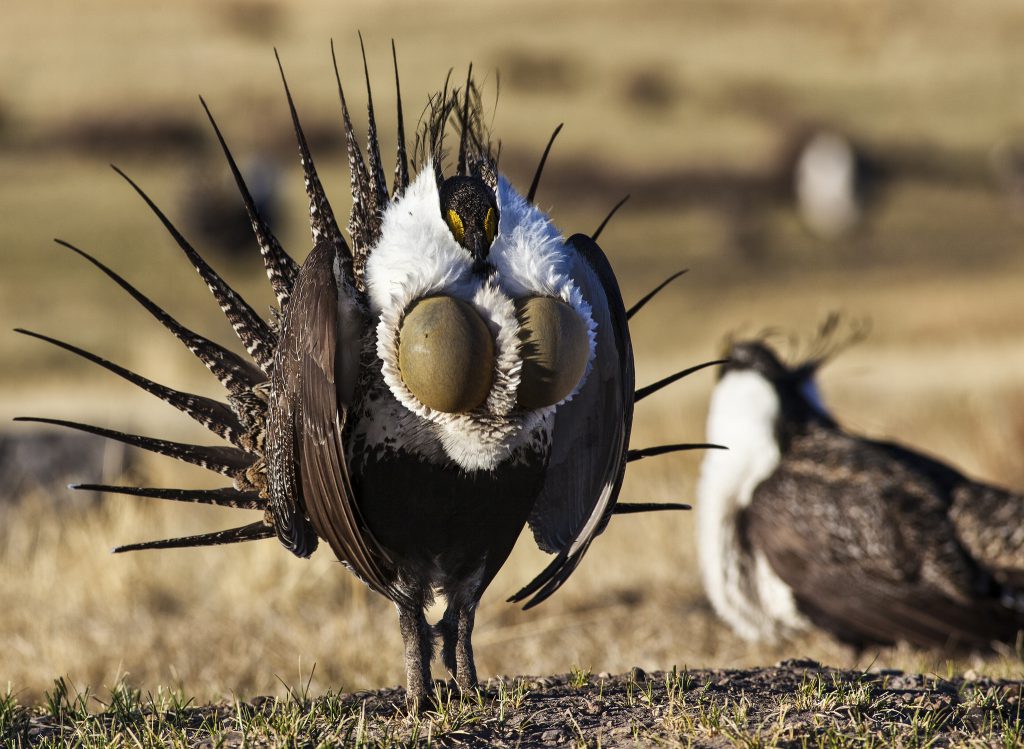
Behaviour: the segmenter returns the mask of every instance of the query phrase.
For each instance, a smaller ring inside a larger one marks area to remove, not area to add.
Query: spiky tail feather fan
[[[205,365],[225,389],[227,403],[170,388],[66,342],[24,329],[16,331],[49,343],[98,364],[175,407],[231,445],[227,446],[196,445],[166,441],[71,421],[33,417],[18,418],[94,433],[229,476],[233,486],[210,490],[75,483],[69,488],[260,511],[264,518],[246,525],[206,534],[117,546],[114,552],[219,545],[281,536],[270,508],[263,446],[267,421],[267,393],[277,340],[277,319],[288,304],[300,266],[287,254],[258,210],[234,158],[205,100],[199,97],[241,196],[279,309],[266,321],[206,262],[147,194],[121,170],[114,167],[152,210],[211,291],[248,354],[250,361],[189,329],[92,255],[61,239],[56,242],[84,258],[133,297]],[[344,239],[319,178],[281,64],[277,59],[296,137],[308,200],[313,241],[330,241],[339,262],[350,265],[360,293],[365,260],[380,230],[381,216],[390,200],[401,195],[411,182],[396,56],[392,41],[397,107],[397,149],[394,182],[390,196],[384,175],[365,54],[360,38],[367,89],[368,133],[365,157],[355,134],[332,47],[350,172],[353,207],[347,224],[352,250]],[[480,96],[470,68],[463,92],[448,86],[430,99],[412,154],[421,167],[430,160],[440,181],[444,159],[444,130],[453,121],[459,133],[457,173],[477,175],[494,188],[497,177],[497,152],[482,122]],[[689,509],[683,504],[623,503],[616,512],[623,514],[668,509]],[[681,450],[718,446],[710,445],[672,445],[630,451],[629,460]],[[637,401],[690,373],[719,362],[710,362],[679,373],[636,392]],[[543,152],[529,191],[532,199],[560,124]],[[628,310],[630,317],[681,272],[669,278]],[[621,201],[594,234],[599,234]],[[303,557],[312,549],[293,549]]]
[[[227,392],[227,403],[169,388],[67,342],[25,330],[17,331],[47,342],[96,363],[179,409],[231,445],[209,446],[172,442],[64,420],[21,416],[20,420],[51,424],[93,433],[203,467],[231,478],[233,486],[214,490],[79,484],[70,488],[263,511],[264,519],[244,526],[200,535],[119,546],[115,551],[214,545],[270,538],[277,534],[269,500],[265,466],[262,452],[267,421],[266,394],[277,343],[277,310],[267,322],[204,260],[169,219],[134,181],[114,167],[153,211],[208,286],[250,357],[251,362],[185,327],[119,275],[86,252],[60,239],[56,242],[82,256],[131,295],[208,367]],[[358,277],[389,196],[383,173],[371,98],[368,106],[370,122],[367,160],[363,159],[339,82],[355,205],[349,223],[356,258],[344,240],[318,176],[282,69],[282,79],[297,141],[310,208],[311,229],[314,243],[323,238],[331,243],[340,262],[353,264]],[[206,101],[200,99],[247,210],[270,283],[282,311],[287,306],[300,266],[287,254],[260,213]],[[403,192],[409,181],[406,148],[400,124],[395,193]],[[399,123],[404,122],[399,99]]]

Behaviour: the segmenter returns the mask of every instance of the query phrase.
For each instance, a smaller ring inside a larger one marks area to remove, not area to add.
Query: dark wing
[[[338,558],[374,589],[393,598],[393,582],[385,556],[361,522],[349,479],[342,436],[348,404],[357,377],[362,328],[350,288],[339,290],[333,271],[334,247],[326,240],[320,241],[300,270],[284,317],[279,349],[274,363],[268,420],[266,457],[275,527],[283,544],[300,556],[307,556],[316,548],[317,536],[327,541]]]
[[[529,521],[539,548],[558,555],[538,577],[509,600],[518,602],[532,596],[526,608],[536,605],[556,591],[573,572],[594,539],[605,527],[614,509],[623,478],[632,419],[635,381],[633,355],[624,305],[613,272],[601,248],[589,237],[576,233],[568,242],[576,251],[571,275],[591,307],[596,326],[596,357],[587,380],[574,398],[556,411],[550,458],[543,488]]]
[[[798,607],[810,620],[841,639],[861,645],[906,640],[918,646],[986,646],[992,641],[1011,637],[1024,620],[999,602],[991,581],[963,549],[948,515],[949,499],[944,482],[937,480],[929,462],[918,471],[913,461],[894,461],[892,447],[859,439],[819,426],[811,434],[795,438],[778,469],[756,488],[743,518],[750,546],[764,555],[774,572],[791,588]]]

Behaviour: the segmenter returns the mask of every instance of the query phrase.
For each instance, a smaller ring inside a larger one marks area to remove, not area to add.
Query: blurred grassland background
[[[393,150],[393,91],[389,40],[396,39],[408,129],[451,67],[456,81],[472,61],[491,102],[501,76],[493,130],[502,143],[502,167],[524,192],[552,127],[565,122],[537,197],[565,233],[590,232],[624,193],[634,196],[601,237],[629,304],[668,273],[687,266],[691,271],[633,320],[639,384],[718,355],[726,334],[775,327],[808,338],[830,310],[873,323],[869,339],[841,355],[822,373],[823,394],[846,426],[934,452],[981,478],[1024,489],[1024,202],[993,175],[990,157],[997,142],[1024,134],[1024,8],[1018,1],[843,2],[724,0],[696,2],[272,2],[14,2],[5,5],[0,47],[0,322],[56,335],[174,387],[217,396],[213,381],[180,345],[102,275],[49,239],[60,236],[95,254],[190,326],[227,344],[232,334],[202,283],[143,204],[105,165],[114,161],[136,179],[259,310],[272,301],[254,247],[247,257],[228,257],[190,229],[190,210],[226,185],[227,172],[195,96],[203,93],[242,163],[258,156],[280,173],[282,205],[272,221],[285,246],[300,259],[310,248],[302,183],[272,49],[277,46],[337,215],[347,214],[347,173],[328,41],[333,38],[358,130],[366,132],[357,29],[364,34],[386,154]],[[219,510],[113,496],[86,507],[68,504],[65,490],[37,491],[17,505],[0,489],[0,681],[36,697],[60,674],[98,690],[123,676],[137,686],[180,685],[200,698],[276,692],[313,674],[313,688],[366,688],[404,681],[395,612],[356,583],[322,548],[311,561],[296,560],[273,543],[110,557],[114,544],[223,527],[239,519]],[[546,563],[526,536],[484,599],[475,637],[481,674],[564,672],[574,665],[601,671],[764,664],[806,655],[837,666],[891,666],[942,673],[966,668],[1020,678],[1017,655],[955,661],[902,648],[856,654],[818,634],[777,647],[748,646],[714,619],[696,576],[692,516],[617,518],[561,593],[525,614],[502,601]],[[71,418],[173,439],[211,441],[182,415],[89,363],[36,341],[0,330],[0,430],[32,431],[8,419],[21,414]],[[798,135],[814,124],[839,127],[892,167],[893,176],[864,229],[830,243],[805,233],[789,203],[783,165]],[[633,446],[701,439],[713,375],[703,372],[639,404]],[[626,500],[692,500],[700,456],[685,453],[632,465],[623,494]],[[146,459],[135,472],[157,486],[218,485],[217,480],[164,459]]]

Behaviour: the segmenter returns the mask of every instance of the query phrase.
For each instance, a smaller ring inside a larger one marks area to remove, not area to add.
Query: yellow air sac
[[[469,412],[483,404],[491,390],[494,362],[494,343],[490,331],[473,306],[465,301],[446,296],[423,298],[414,303],[406,313],[399,332],[399,370],[405,385],[420,402],[433,410],[449,413]]]
[[[517,301],[517,316],[520,326],[520,337],[523,362],[522,374],[517,401],[518,408],[532,410],[556,404],[568,396],[576,387],[585,372],[590,353],[588,334],[586,324],[572,307],[560,300],[548,297],[535,297]]]

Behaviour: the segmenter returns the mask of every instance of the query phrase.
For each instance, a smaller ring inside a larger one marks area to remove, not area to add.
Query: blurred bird
[[[814,379],[819,367],[842,346],[825,344],[836,325],[831,317],[815,353],[799,364],[786,365],[762,339],[733,344],[710,403],[707,437],[728,447],[728,451],[709,453],[703,462],[698,491],[697,522],[700,566],[706,591],[717,613],[747,640],[777,640],[814,625],[857,647],[906,641],[919,647],[986,648],[996,641],[1011,641],[1024,623],[1024,496],[968,479],[948,465],[898,445],[866,439],[842,430],[821,402]]]
[[[998,187],[1008,195],[1015,209],[1019,211],[1024,204],[1024,137],[1002,137],[992,148],[989,155],[989,159],[991,171]]]
[[[804,135],[792,168],[793,192],[795,196],[797,212],[807,231],[822,239],[836,240],[848,235],[863,224],[869,207],[877,196],[883,177],[882,166],[846,136],[834,130],[816,129]]]
[[[534,606],[558,590],[615,513],[686,507],[673,504],[616,504],[627,461],[701,445],[683,444],[628,450],[634,402],[701,367],[697,366],[634,392],[634,362],[627,322],[665,283],[626,311],[613,272],[594,235],[575,234],[566,240],[533,202],[545,154],[525,198],[497,170],[497,156],[482,122],[480,97],[470,69],[464,90],[445,90],[431,97],[413,151],[419,174],[410,174],[396,61],[397,159],[392,190],[386,185],[364,51],[368,106],[368,138],[365,152],[356,137],[335,62],[353,196],[346,241],[328,203],[285,82],[310,205],[314,249],[300,267],[271,234],[210,113],[206,110],[243,198],[279,307],[266,322],[209,266],[141,189],[125,177],[158,217],[207,284],[251,357],[251,362],[186,328],[97,259],[63,242],[126,290],[201,359],[227,390],[227,403],[173,390],[58,340],[30,333],[94,361],[181,409],[231,445],[200,446],[164,441],[56,419],[32,419],[97,433],[216,471],[233,479],[231,487],[209,490],[93,485],[80,488],[262,511],[261,520],[217,533],[121,546],[116,551],[211,545],[275,537],[296,556],[309,557],[322,539],[358,578],[396,604],[404,643],[410,702],[418,703],[427,695],[435,634],[441,635],[443,661],[462,689],[477,684],[471,641],[476,605],[528,523],[541,550],[557,555],[546,569],[508,600]],[[447,608],[435,631],[423,616],[436,591],[446,596]],[[445,175],[445,132],[452,127],[459,133],[454,173]]]

